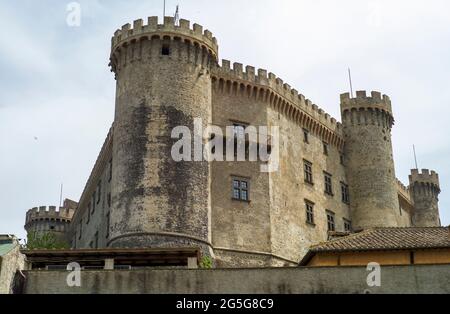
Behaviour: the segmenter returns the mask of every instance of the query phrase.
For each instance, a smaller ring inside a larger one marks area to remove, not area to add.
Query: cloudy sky
[[[450,225],[450,145],[448,137],[450,132],[450,3],[446,0],[410,1],[306,0],[167,0],[167,12],[173,14],[176,4],[180,5],[181,17],[201,24],[212,31],[219,41],[221,58],[267,69],[276,74],[339,120],[339,94],[348,91],[347,68],[351,66],[355,90],[378,90],[391,96],[396,120],[393,136],[397,175],[406,184],[410,168],[414,166],[412,146],[416,144],[420,168],[432,168],[440,173],[442,191],[440,205],[443,224]],[[81,0],[81,27],[69,27],[66,21],[68,0],[0,0],[0,233],[12,233],[24,238],[23,224],[26,210],[35,206],[59,204],[60,184],[64,183],[64,197],[78,200],[113,119],[115,82],[108,66],[110,39],[115,29],[138,18],[162,14],[162,0]]]

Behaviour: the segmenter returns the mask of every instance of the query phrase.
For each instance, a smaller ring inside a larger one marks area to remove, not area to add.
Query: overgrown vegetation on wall
[[[41,233],[33,232],[35,233],[28,234],[27,241],[25,248],[29,250],[48,249],[68,249],[70,245],[64,241],[58,239],[54,234],[50,232],[45,233]]]

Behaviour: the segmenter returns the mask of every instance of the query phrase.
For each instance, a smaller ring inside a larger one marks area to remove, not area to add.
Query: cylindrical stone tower
[[[210,167],[207,161],[191,161],[175,162],[171,156],[172,145],[179,139],[171,139],[171,131],[178,126],[187,126],[194,139],[194,119],[201,119],[204,128],[212,121],[212,94],[210,68],[217,63],[218,48],[216,40],[209,31],[196,24],[191,29],[189,20],[181,20],[176,26],[173,17],[165,17],[163,25],[158,25],[158,17],[149,17],[147,26],[140,20],[135,21],[132,29],[129,23],[116,32],[112,40],[111,67],[116,76],[116,101],[113,143],[112,202],[109,247],[174,247],[191,246],[200,247],[206,252],[210,251]]]
[[[34,208],[27,211],[25,224],[24,228],[29,236],[40,237],[49,233],[53,234],[57,240],[68,244],[68,229],[77,206],[76,202],[66,199],[62,208],[61,206],[57,212],[57,206],[52,206],[48,207],[44,206]]]
[[[376,227],[394,227],[398,225],[396,216],[399,206],[394,165],[391,137],[391,129],[394,123],[390,98],[384,94],[383,98],[379,92],[373,92],[368,98],[365,91],[357,91],[357,98],[350,98],[349,93],[341,95],[341,112],[344,129],[346,165],[349,184],[352,219],[352,223],[355,230]]]
[[[409,177],[411,194],[414,202],[414,211],[412,217],[412,225],[418,227],[437,227],[441,226],[438,204],[438,196],[440,193],[439,177],[435,171],[430,171],[427,169],[423,169],[421,174],[418,169],[413,169]]]

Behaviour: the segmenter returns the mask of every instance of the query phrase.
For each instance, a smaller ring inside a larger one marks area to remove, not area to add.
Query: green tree
[[[25,248],[31,250],[47,249],[49,250],[68,249],[70,245],[64,241],[58,239],[53,232],[40,233],[35,232],[28,234],[27,241]]]
[[[203,256],[200,262],[199,267],[202,269],[212,269],[213,265],[213,262],[210,256]]]

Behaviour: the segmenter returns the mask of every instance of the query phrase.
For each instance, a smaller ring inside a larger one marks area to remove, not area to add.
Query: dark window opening
[[[344,219],[344,228],[345,232],[351,232],[352,228],[351,223],[352,222],[346,219]]]
[[[309,224],[314,225],[314,203],[313,203],[309,201],[305,201],[306,211],[306,222]]]
[[[305,182],[309,184],[313,184],[313,178],[312,163],[308,161],[305,160],[304,163],[304,170]]]
[[[166,56],[170,55],[170,48],[169,44],[163,44],[161,52],[162,55],[166,55]]]
[[[81,240],[82,234],[82,220],[80,220],[79,229],[79,240]]]
[[[349,190],[349,188],[347,184],[341,182],[341,194],[342,198],[341,198],[343,203],[348,204],[350,203]]]
[[[112,178],[112,158],[109,163],[109,175],[108,182],[111,182]]]
[[[92,198],[92,206],[91,215],[93,215],[95,211],[96,207],[96,191],[94,191]]]
[[[303,131],[304,143],[310,144],[309,143],[309,131],[307,129],[303,129]]]
[[[88,203],[87,210],[87,215],[86,224],[89,224],[90,220],[91,212],[91,203],[92,202]]]
[[[247,180],[237,179],[233,179],[233,194],[232,198],[235,200],[244,201],[249,201],[249,183]]]
[[[97,192],[98,190],[97,197],[97,204],[99,204],[101,200],[101,195],[102,181],[100,180],[97,186]]]
[[[334,232],[336,230],[335,227],[335,214],[333,212],[329,211],[327,211],[327,221],[328,231],[330,231]]]
[[[95,245],[95,248],[98,249],[99,245],[99,240],[98,242],[99,238],[99,234],[98,230],[95,234],[95,243],[94,241]]]
[[[110,221],[110,213],[109,211],[106,215],[106,221],[107,225],[106,230],[106,238],[109,238]]]
[[[323,151],[324,155],[328,156],[329,154],[329,147],[328,143],[324,142],[323,143]]]
[[[325,189],[325,193],[331,196],[333,196],[332,179],[332,175],[327,173],[324,173]]]

